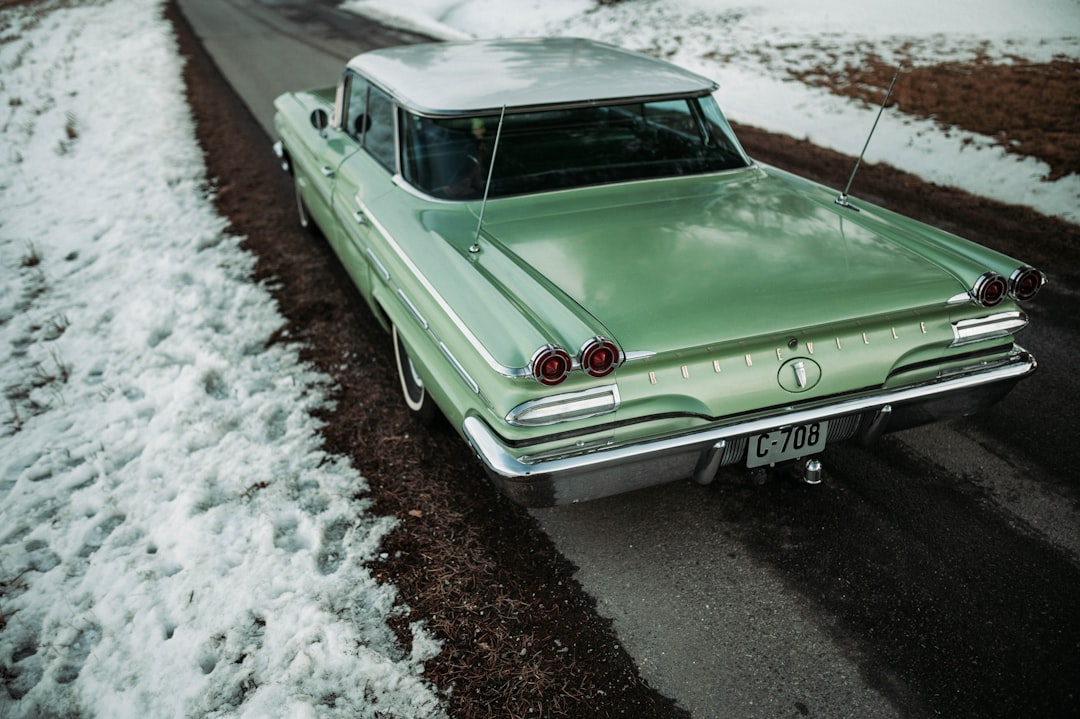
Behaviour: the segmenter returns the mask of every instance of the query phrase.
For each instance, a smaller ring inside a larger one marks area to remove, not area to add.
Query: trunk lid
[[[948,271],[901,244],[858,224],[858,214],[836,208],[820,187],[814,195],[783,178],[752,170],[728,176],[643,183],[503,200],[489,205],[484,229],[508,251],[547,278],[607,328],[624,349],[662,353],[712,343],[795,330],[939,304],[964,289],[962,283]]]

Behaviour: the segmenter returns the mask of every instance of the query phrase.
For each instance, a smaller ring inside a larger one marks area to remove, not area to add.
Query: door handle
[[[353,213],[353,217],[356,222],[361,225],[368,225],[368,220],[365,213],[361,210],[358,210]]]
[[[333,178],[335,175],[335,171],[330,167],[325,165],[321,167],[321,172],[325,178]]]

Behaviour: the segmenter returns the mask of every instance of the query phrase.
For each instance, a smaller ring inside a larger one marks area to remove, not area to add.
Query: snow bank
[[[159,1],[107,0],[34,16],[25,7],[0,10],[0,83],[3,89],[0,164],[0,387],[0,665],[0,716],[9,717],[291,716],[429,717],[442,715],[434,690],[420,675],[439,647],[418,624],[411,653],[400,646],[386,623],[394,611],[395,588],[377,584],[365,567],[395,521],[369,513],[365,481],[345,460],[322,451],[311,411],[325,403],[325,378],[300,363],[294,350],[267,340],[284,322],[268,292],[249,280],[253,263],[213,210],[182,84],[180,59]]]

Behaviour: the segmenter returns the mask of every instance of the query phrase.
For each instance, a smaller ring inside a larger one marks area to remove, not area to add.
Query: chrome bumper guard
[[[876,391],[846,399],[800,408],[790,408],[745,421],[735,420],[677,436],[622,445],[611,445],[555,458],[530,461],[527,455],[514,453],[482,420],[471,415],[463,421],[463,432],[496,485],[514,501],[525,506],[543,507],[589,500],[685,478],[700,472],[704,466],[719,467],[716,457],[731,440],[787,427],[869,412],[873,417],[861,434],[868,440],[886,432],[938,420],[970,414],[1001,399],[1020,379],[1032,373],[1038,365],[1033,355],[1016,346],[1009,357],[943,376],[936,381],[898,389]]]

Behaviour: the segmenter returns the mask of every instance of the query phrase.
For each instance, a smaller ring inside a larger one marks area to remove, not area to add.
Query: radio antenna
[[[845,188],[843,192],[835,200],[836,204],[857,211],[859,210],[848,202],[849,192],[864,155],[882,114],[890,97],[901,70],[901,66],[898,66],[872,127]]]
[[[500,114],[494,145],[489,163],[489,169],[485,186],[476,232],[473,243],[469,250],[470,253],[477,253],[480,251],[479,242],[486,205],[488,198],[497,152],[499,145],[505,112],[506,106],[503,104]]]

